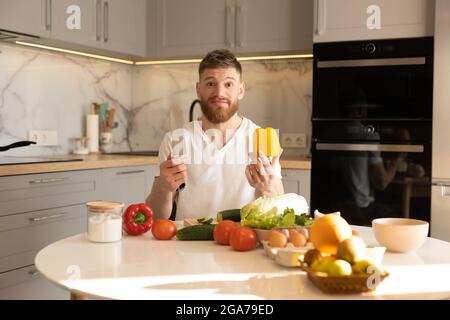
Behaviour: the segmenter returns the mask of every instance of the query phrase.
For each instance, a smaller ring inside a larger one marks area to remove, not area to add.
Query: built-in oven
[[[312,136],[311,208],[325,213],[339,211],[351,224],[370,225],[372,220],[379,217],[409,217],[430,221],[431,174],[433,48],[433,38],[419,38],[314,44],[314,69]]]

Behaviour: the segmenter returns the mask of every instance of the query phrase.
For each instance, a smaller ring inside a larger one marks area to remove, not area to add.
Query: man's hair
[[[202,60],[199,66],[199,77],[205,69],[230,68],[235,68],[242,78],[242,69],[241,65],[233,53],[228,50],[224,49],[219,50],[215,50],[208,53]]]

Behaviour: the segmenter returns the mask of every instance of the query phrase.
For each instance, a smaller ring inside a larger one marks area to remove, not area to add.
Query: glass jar
[[[102,201],[97,201],[93,202],[89,202],[86,204],[88,211],[87,237],[89,241],[96,242],[113,242],[120,241],[122,237],[122,215],[124,203],[120,202]]]

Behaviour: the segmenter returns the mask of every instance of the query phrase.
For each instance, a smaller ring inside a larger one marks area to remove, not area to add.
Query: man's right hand
[[[161,188],[165,191],[170,192],[175,192],[181,184],[186,182],[188,178],[187,177],[187,167],[183,162],[183,158],[173,158],[170,154],[166,161],[160,163],[160,169],[159,184]]]

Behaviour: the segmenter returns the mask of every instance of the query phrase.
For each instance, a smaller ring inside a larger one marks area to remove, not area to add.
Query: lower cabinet
[[[156,165],[149,165],[147,166],[140,166],[103,169],[102,172],[100,189],[101,189],[102,200],[119,201],[124,202],[125,208],[131,204],[136,203],[143,203],[150,192],[154,177],[156,173]]]
[[[282,180],[284,188],[285,193],[295,193],[300,195],[304,197],[309,205],[310,203],[310,176],[311,178],[310,170],[292,169],[282,169]]]
[[[38,300],[65,300],[69,299],[70,295],[68,291],[56,286],[49,281],[38,272],[34,265],[33,265],[2,273],[0,273],[0,300],[23,300],[27,299]]]
[[[70,236],[86,232],[87,228],[86,208],[85,203],[89,201],[102,200],[112,200],[124,202],[126,207],[130,204],[144,202],[150,190],[156,171],[156,165],[75,171],[56,173],[0,177],[0,204],[4,205],[0,212],[0,299],[69,299],[70,293],[53,284],[40,274],[34,265],[35,256],[44,247],[52,243]],[[28,210],[33,207],[40,210]]]

